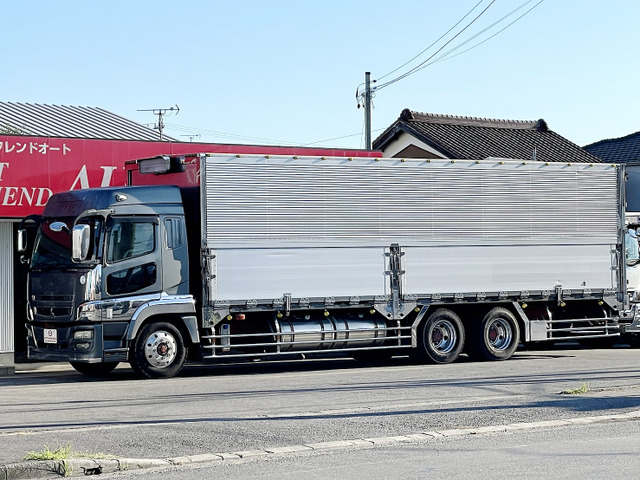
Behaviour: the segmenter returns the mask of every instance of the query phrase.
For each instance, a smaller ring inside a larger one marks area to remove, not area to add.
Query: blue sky
[[[267,0],[99,1],[33,0],[3,4],[0,34],[3,56],[0,69],[0,100],[7,101],[100,107],[144,124],[155,122],[153,114],[136,110],[178,105],[181,113],[165,118],[167,134],[187,141],[186,135],[201,133],[199,141],[229,143],[262,143],[362,148],[363,111],[356,108],[355,92],[369,70],[374,80],[401,65],[427,47],[469,12],[481,0],[307,1]],[[545,0],[526,16],[490,40],[464,54],[434,64],[375,93],[373,117],[374,138],[407,108],[422,112],[504,119],[533,120],[544,117],[551,129],[580,145],[640,131],[640,3],[636,0]],[[485,14],[448,46],[456,46],[522,4],[527,0],[495,0]],[[466,46],[472,46],[491,35],[539,1],[534,0],[524,8]],[[407,67],[420,63],[441,46],[442,42]],[[469,20],[492,2],[483,0]]]

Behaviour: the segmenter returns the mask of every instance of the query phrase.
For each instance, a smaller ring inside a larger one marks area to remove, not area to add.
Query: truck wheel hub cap
[[[429,339],[432,349],[441,353],[449,353],[457,346],[457,334],[455,326],[447,320],[443,320],[432,326],[429,335]]]
[[[512,345],[513,339],[513,331],[508,321],[501,318],[496,318],[488,327],[487,337],[488,339],[488,343],[491,348],[496,351],[500,351],[508,349]]]
[[[145,357],[150,365],[154,367],[161,368],[171,365],[176,356],[177,350],[177,344],[175,338],[169,332],[163,331],[158,331],[151,334],[145,343]]]

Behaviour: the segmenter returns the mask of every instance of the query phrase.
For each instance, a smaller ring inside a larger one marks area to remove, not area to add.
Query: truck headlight
[[[87,320],[96,322],[100,320],[101,314],[100,310],[95,303],[86,303],[78,307],[78,314],[77,318],[80,320]]]

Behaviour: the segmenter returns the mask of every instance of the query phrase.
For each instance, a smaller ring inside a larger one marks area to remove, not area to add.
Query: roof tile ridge
[[[411,117],[409,121],[432,123],[438,123],[454,125],[487,127],[494,128],[535,129],[540,120],[520,120],[496,119],[468,116],[462,116],[411,111]]]

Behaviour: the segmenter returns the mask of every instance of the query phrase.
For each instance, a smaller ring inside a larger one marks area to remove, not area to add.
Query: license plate
[[[55,329],[44,329],[44,343],[51,344],[56,344],[57,342],[57,330]]]

